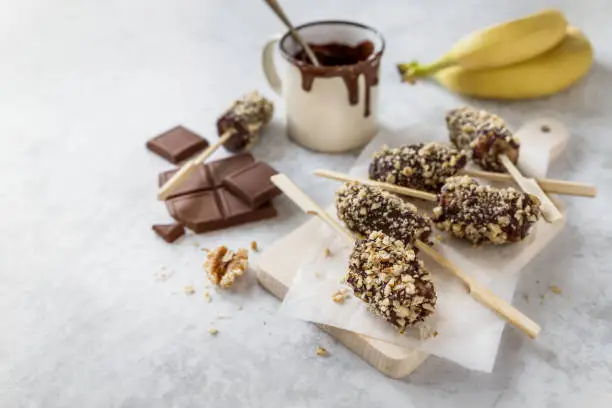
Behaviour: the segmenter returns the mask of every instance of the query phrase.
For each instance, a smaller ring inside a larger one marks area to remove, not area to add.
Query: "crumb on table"
[[[259,251],[258,250],[258,245],[256,241],[252,241],[250,245],[251,250],[255,252]]]
[[[212,301],[211,295],[210,295],[209,291],[204,291],[204,294],[203,295],[205,300],[209,303]]]
[[[186,285],[188,286],[184,286],[183,290],[185,294],[190,295],[192,295],[196,293],[195,288],[191,285]]]
[[[562,294],[562,292],[561,288],[555,285],[551,285],[550,287],[551,291],[555,294],[560,295]]]
[[[325,248],[324,252],[324,256],[327,258],[332,256],[332,254],[329,248]]]
[[[318,346],[316,350],[316,354],[319,356],[321,356],[325,357],[329,355],[329,353],[325,348]]]
[[[212,335],[216,335],[218,334],[218,330],[215,328],[211,328],[207,331]]]
[[[343,304],[349,297],[350,296],[349,291],[347,288],[342,288],[335,292],[332,296],[332,300],[337,303],[339,304]]]

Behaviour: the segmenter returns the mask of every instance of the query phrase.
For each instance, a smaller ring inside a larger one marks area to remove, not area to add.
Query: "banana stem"
[[[402,76],[403,81],[407,82],[414,83],[415,79],[430,76],[447,67],[454,65],[456,63],[451,57],[445,56],[435,62],[427,65],[422,65],[415,61],[410,63],[397,64],[397,66]]]

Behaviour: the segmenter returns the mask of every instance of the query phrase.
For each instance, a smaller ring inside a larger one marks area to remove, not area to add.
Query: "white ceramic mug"
[[[315,67],[294,57],[302,48],[289,32],[281,36],[276,36],[267,42],[262,51],[262,64],[265,75],[273,90],[284,97],[287,115],[287,129],[289,137],[302,146],[319,152],[343,152],[361,147],[370,141],[378,131],[378,69],[384,49],[384,39],[376,30],[358,23],[343,21],[322,21],[305,24],[295,28],[308,44],[324,44],[337,43],[354,46],[369,40],[374,49],[365,60],[352,65]],[[279,75],[274,58],[277,51],[287,63],[283,74]]]

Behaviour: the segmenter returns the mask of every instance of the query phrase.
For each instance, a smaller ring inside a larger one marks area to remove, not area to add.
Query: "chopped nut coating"
[[[369,175],[371,179],[411,188],[433,192],[439,191],[446,178],[453,176],[467,164],[466,154],[453,147],[433,142],[426,144],[405,145],[397,148],[390,149],[384,146],[382,150],[374,154],[369,170]]]
[[[517,163],[519,152],[520,144],[517,138],[515,138],[505,122],[497,115],[470,107],[463,107],[449,111],[446,116],[446,121],[451,142],[458,148],[470,152],[472,160],[485,170],[497,172],[506,172],[505,168],[499,159],[500,154],[506,154],[513,163]]]
[[[428,242],[431,231],[430,221],[428,217],[418,214],[416,207],[394,195],[375,187],[363,185],[356,183],[347,183],[336,192],[335,202],[338,216],[346,225],[352,231],[366,236],[375,231],[380,231],[407,244],[412,244],[416,240]]]
[[[435,306],[437,298],[435,288],[431,280],[431,276],[417,257],[413,247],[377,231],[372,233],[365,239],[357,242],[349,259],[349,268],[347,276],[347,283],[351,286],[356,297],[367,303],[370,310],[383,318],[403,332],[408,328],[424,320],[435,311]]]
[[[537,197],[520,192],[512,188],[499,189],[479,184],[469,176],[457,176],[448,179],[438,197],[438,204],[433,210],[433,220],[438,228],[448,232],[457,237],[466,239],[475,244],[486,242],[498,245],[521,241],[528,235],[534,223],[540,218],[540,203]]]

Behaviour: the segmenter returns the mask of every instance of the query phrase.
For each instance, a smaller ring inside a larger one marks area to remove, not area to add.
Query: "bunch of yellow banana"
[[[545,10],[517,20],[511,21],[476,32],[463,38],[446,54],[439,60],[429,65],[421,65],[415,62],[397,65],[405,81],[413,82],[417,78],[432,76],[442,85],[454,92],[465,95],[489,99],[522,99],[542,97],[566,89],[586,74],[593,63],[593,50],[587,37],[577,28],[569,26],[563,14],[556,10]]]

